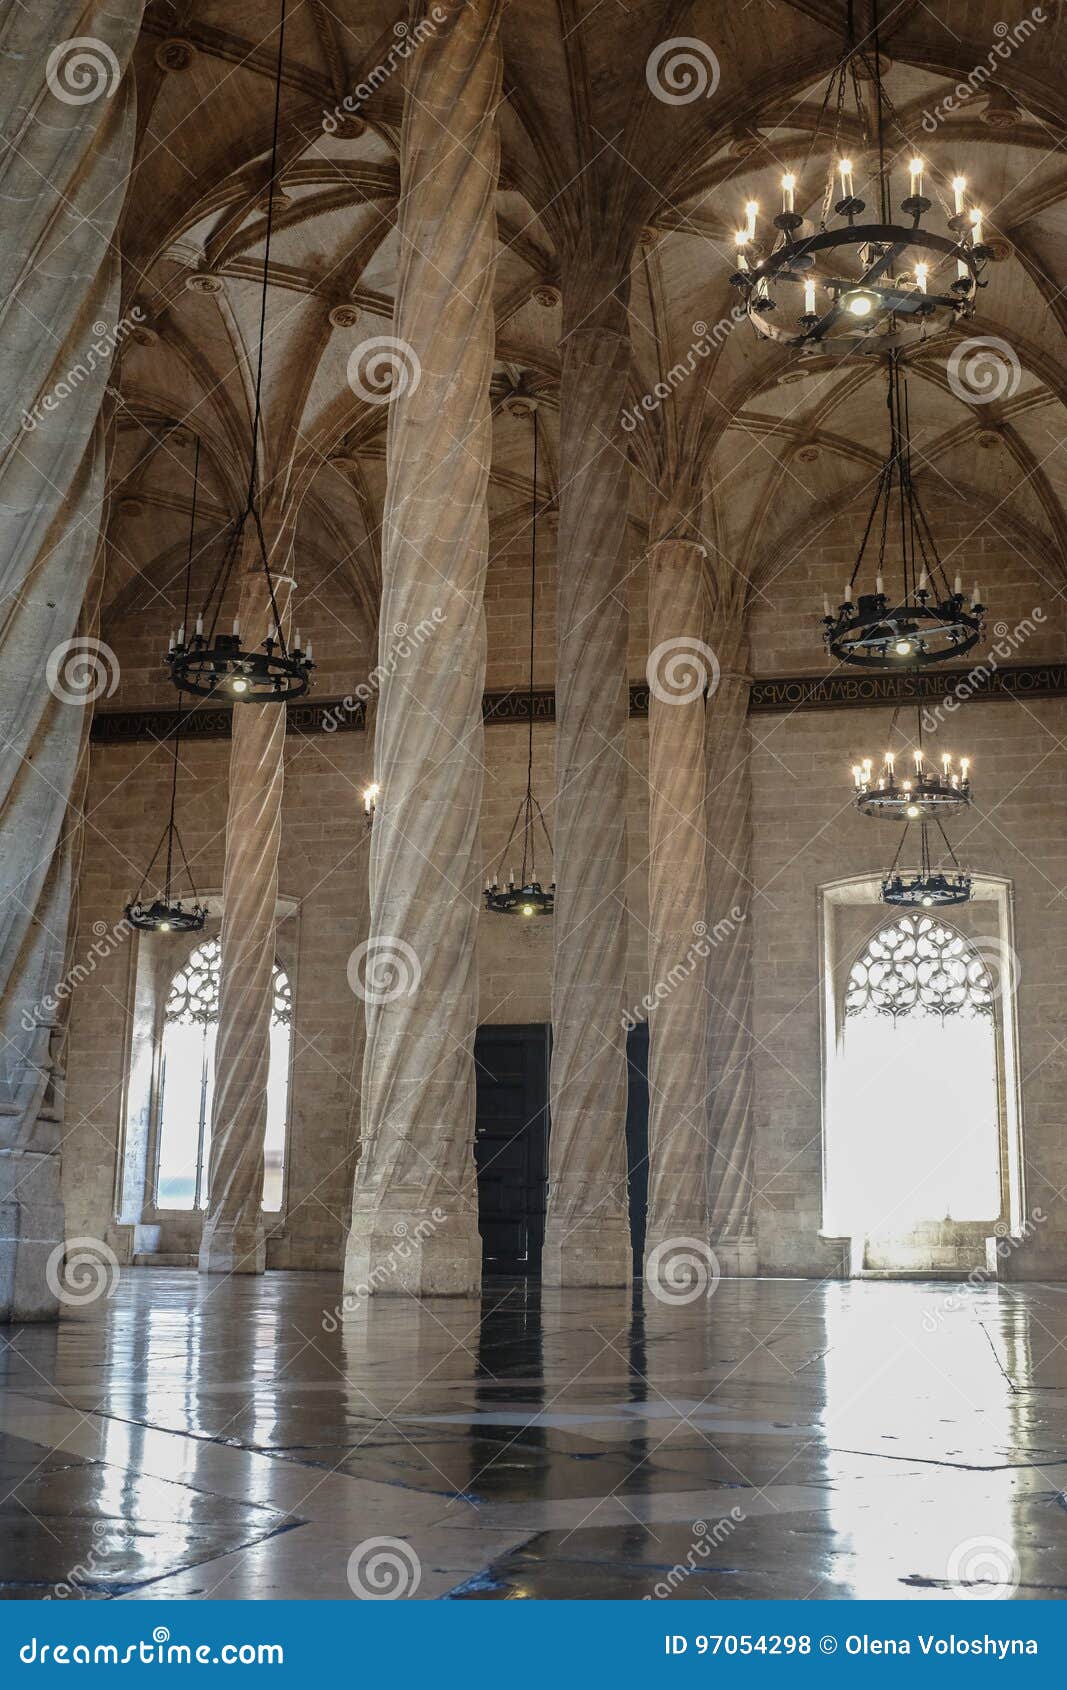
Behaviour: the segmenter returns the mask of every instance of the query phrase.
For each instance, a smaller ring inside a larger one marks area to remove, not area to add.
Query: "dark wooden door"
[[[479,1194],[479,1222],[483,1246],[483,1271],[491,1274],[540,1278],[547,1186],[549,1028],[541,1024],[486,1025],[478,1029],[475,1045],[477,1092],[475,1152]]]
[[[647,1023],[641,1022],[631,1029],[627,1036],[627,1059],[628,1081],[626,1129],[630,1230],[634,1264],[635,1282],[642,1276],[647,1213],[648,1167],[648,1128],[649,1106],[648,1071],[649,1031]]]

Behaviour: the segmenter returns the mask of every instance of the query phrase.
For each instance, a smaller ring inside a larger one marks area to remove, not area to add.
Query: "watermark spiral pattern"
[[[677,636],[661,642],[650,652],[646,665],[646,676],[652,696],[661,703],[683,705],[694,703],[704,695],[712,696],[720,683],[720,666],[716,654],[704,641],[687,636]]]
[[[685,1305],[713,1294],[721,1277],[720,1263],[709,1244],[694,1237],[679,1237],[662,1241],[651,1250],[646,1258],[644,1276],[647,1289],[658,1301],[675,1306]]]
[[[112,696],[118,687],[121,672],[118,659],[111,647],[95,638],[79,637],[65,641],[53,648],[46,661],[46,682],[53,695],[62,703],[80,705],[95,703],[99,698]]]
[[[64,104],[78,106],[91,103],[102,97],[110,98],[118,86],[121,76],[118,59],[109,45],[96,37],[75,37],[62,41],[50,52],[46,66],[46,83],[52,94]]]
[[[410,1544],[397,1538],[383,1536],[363,1540],[352,1552],[347,1563],[347,1578],[354,1595],[363,1600],[394,1600],[414,1595],[421,1581],[422,1569],[418,1555]]]
[[[645,66],[646,83],[651,93],[664,104],[685,105],[701,98],[712,98],[718,87],[721,73],[718,58],[709,46],[698,38],[678,37],[659,44],[649,56]]]
[[[361,342],[350,354],[347,366],[348,383],[356,397],[369,404],[378,405],[390,404],[400,397],[416,390],[421,379],[421,364],[415,349],[405,340],[390,336],[380,336]]]
[[[363,940],[351,953],[347,966],[347,976],[350,988],[356,996],[369,1003],[381,1005],[390,1003],[402,997],[410,997],[418,988],[422,972],[420,960],[412,946],[403,939],[386,935]]]

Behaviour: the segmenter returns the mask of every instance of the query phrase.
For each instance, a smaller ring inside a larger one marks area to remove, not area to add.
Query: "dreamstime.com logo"
[[[646,665],[646,676],[652,696],[661,703],[675,705],[691,704],[705,696],[712,697],[719,686],[721,672],[717,655],[704,641],[688,636],[677,636],[661,642],[650,652]]]
[[[86,1236],[65,1241],[55,1246],[48,1256],[45,1272],[46,1283],[51,1293],[59,1302],[71,1307],[82,1307],[113,1296],[120,1278],[119,1263],[113,1251],[101,1240]]]
[[[117,656],[111,647],[98,639],[80,636],[62,642],[51,650],[46,662],[46,681],[50,691],[61,703],[79,705],[95,703],[99,698],[112,696],[118,687],[121,672]]]
[[[685,1236],[662,1241],[649,1252],[645,1262],[644,1282],[651,1295],[658,1301],[671,1306],[681,1306],[712,1296],[720,1281],[721,1267],[717,1257],[707,1241]]]
[[[48,88],[56,98],[67,105],[78,106],[91,103],[102,97],[110,98],[116,92],[121,76],[119,62],[114,52],[108,44],[95,37],[77,37],[65,40],[53,49],[48,58],[45,75]]]
[[[947,376],[950,389],[957,398],[966,403],[976,405],[1011,399],[1018,389],[1021,378],[1020,361],[1013,348],[999,336],[969,337],[955,347],[947,362]]]
[[[420,1559],[412,1546],[403,1540],[386,1536],[365,1539],[352,1551],[347,1564],[347,1578],[354,1595],[361,1600],[394,1600],[414,1595],[421,1581],[422,1569]]]
[[[347,370],[348,383],[354,394],[365,403],[375,405],[389,405],[398,398],[417,389],[422,375],[421,363],[415,350],[407,341],[393,336],[379,336],[364,341],[354,348],[348,359]]]
[[[417,989],[422,975],[421,964],[416,952],[406,940],[390,935],[384,935],[363,940],[351,953],[347,966],[348,983],[355,996],[372,1005],[386,1005],[402,997],[411,997]]]
[[[285,1660],[284,1647],[277,1643],[241,1643],[189,1644],[172,1642],[169,1628],[161,1625],[154,1627],[151,1638],[125,1644],[98,1642],[88,1644],[42,1642],[34,1636],[19,1648],[19,1661],[25,1665],[90,1666],[159,1665],[168,1666],[195,1665],[283,1665]]]
[[[678,37],[659,44],[648,57],[645,68],[646,82],[651,93],[664,104],[685,106],[701,98],[712,98],[718,87],[721,73],[718,58],[707,44],[696,38]]]

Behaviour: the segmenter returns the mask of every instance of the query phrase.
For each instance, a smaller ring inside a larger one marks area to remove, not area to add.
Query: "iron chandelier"
[[[248,489],[244,511],[232,526],[220,566],[193,626],[189,627],[187,578],[186,617],[171,638],[166,658],[174,685],[198,697],[216,698],[222,690],[235,701],[253,703],[281,702],[307,693],[312,665],[310,639],[304,647],[299,630],[290,646],[278,607],[259,507],[258,462],[270,258],[275,205],[286,0],[281,0],[269,181],[266,199],[266,223]],[[259,560],[265,578],[271,616],[265,638],[256,645],[245,645],[239,619],[233,618],[231,633],[218,631],[222,608],[248,521],[253,525]]]
[[[527,766],[526,790],[518,808],[506,843],[485,885],[484,893],[487,910],[492,913],[509,914],[517,912],[524,917],[553,914],[556,885],[554,878],[546,888],[538,878],[535,863],[536,835],[539,827],[544,836],[550,861],[553,855],[552,840],[540,805],[533,793],[534,656],[536,621],[536,550],[538,507],[538,468],[539,422],[536,404],[530,405],[533,422],[533,505],[531,525],[530,600]],[[522,850],[520,872],[517,879],[510,854],[515,846]],[[510,863],[505,879],[501,879],[505,860]]]
[[[934,863],[930,851],[928,823],[925,818],[920,821],[920,860],[917,870],[904,872],[897,868],[908,832],[906,825],[896,853],[888,871],[882,882],[881,897],[884,903],[893,907],[920,908],[945,907],[965,904],[971,899],[972,876],[962,869],[939,819],[935,818],[935,824],[940,832],[952,867]]]
[[[887,405],[890,437],[889,451],[880,471],[855,564],[835,612],[824,595],[823,631],[830,655],[851,666],[878,669],[917,669],[966,654],[982,636],[984,609],[977,580],[967,600],[959,572],[951,585],[912,476],[910,418],[907,388],[898,353],[890,352],[887,362]],[[888,581],[891,519],[900,529],[895,544],[900,554],[898,582]],[[868,548],[877,533],[872,583]],[[856,587],[862,571],[866,585]]]
[[[207,914],[206,907],[200,903],[190,867],[176,822],[176,805],[182,722],[179,698],[179,715],[172,741],[172,771],[169,813],[167,824],[147,867],[135,897],[125,907],[125,916],[132,926],[143,931],[174,932],[195,932],[203,929]],[[200,440],[197,436],[195,450],[189,536],[189,559],[191,564],[194,540],[199,482]],[[174,893],[175,854],[180,856],[192,901],[188,904]],[[165,845],[166,850],[163,880],[154,897],[147,900],[143,894]]]
[[[853,765],[854,802],[861,814],[881,819],[900,821],[942,818],[957,815],[968,807],[971,801],[970,757],[961,757],[957,768],[951,752],[929,758],[924,747],[921,709],[917,711],[917,738],[913,750],[893,750],[892,745],[900,710],[893,712],[889,735],[890,746],[884,753],[879,771],[875,773],[873,759],[868,757]]]
[[[730,281],[741,291],[749,319],[762,336],[788,348],[845,354],[907,343],[973,314],[975,294],[993,250],[982,243],[982,213],[968,203],[966,179],[957,175],[952,182],[952,201],[942,200],[949,235],[922,224],[934,202],[926,191],[931,173],[904,134],[883,88],[877,0],[871,0],[869,32],[857,43],[853,0],[849,0],[845,57],[829,79],[804,164],[782,177],[782,210],[772,221],[777,232],[771,251],[763,256],[756,201],[745,204],[746,223],[735,236],[738,266]],[[807,199],[802,183],[817,143],[825,136],[829,151],[817,223],[807,221],[795,207]],[[871,185],[876,203],[872,217],[856,189],[857,157],[873,147],[876,157]],[[907,159],[908,190],[895,213],[893,171]],[[861,82],[873,87],[874,134]],[[899,160],[887,156],[887,146],[906,148]]]

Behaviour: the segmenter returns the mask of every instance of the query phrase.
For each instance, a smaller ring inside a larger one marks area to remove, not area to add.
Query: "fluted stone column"
[[[747,716],[750,685],[747,644],[735,628],[725,628],[712,638],[721,662],[721,683],[708,705],[706,738],[707,756],[708,923],[713,949],[709,970],[709,1037],[710,1239],[724,1273],[753,1274],[757,1271],[753,1044],[751,768],[751,740]]]
[[[714,680],[704,634],[703,547],[681,539],[665,539],[653,547],[649,560],[649,969],[649,1172],[646,1258],[671,1239],[707,1239],[708,1216],[707,1061],[707,883],[705,853],[705,690]]]
[[[557,885],[552,1011],[550,1182],[542,1274],[547,1285],[605,1286],[626,1284],[633,1272],[628,1219],[625,1132],[627,1074],[623,1023],[626,955],[625,739],[628,713],[626,600],[628,469],[625,438],[620,431],[630,357],[624,292],[571,266],[563,267],[564,329],[560,408],[560,499],[557,607],[557,740],[554,856]]]
[[[273,983],[286,720],[284,704],[237,703],[233,711],[223,893],[218,1034],[216,1039],[208,1198],[199,1256],[200,1272],[259,1273],[266,1267],[262,1205]],[[255,533],[246,534],[240,610],[242,637],[253,646],[265,638],[273,613]],[[276,605],[287,631],[292,578],[274,571],[286,542],[275,540],[271,559]]]
[[[482,698],[485,662],[483,592],[488,553],[487,485],[491,451],[489,388],[493,355],[494,203],[499,157],[494,113],[500,97],[499,0],[441,0],[445,18],[411,57],[402,137],[398,288],[394,331],[409,375],[398,382],[390,417],[383,538],[380,661],[384,671],[375,735],[375,771],[382,788],[371,835],[369,937],[349,964],[350,983],[367,1006],[362,1093],[362,1150],[356,1173],[345,1288],[355,1293],[468,1294],[480,1284],[481,1256],[473,1149],[475,1091],[473,1044],[477,1022],[476,930],[480,906],[477,837],[482,785]],[[421,627],[431,631],[418,642],[404,637]]]
[[[44,1268],[64,1235],[60,1188],[61,1092],[51,1083],[59,1021],[54,994],[63,971],[70,905],[72,852],[61,845],[83,743],[88,705],[118,684],[116,661],[79,617],[98,547],[105,492],[105,435],[97,422],[115,347],[122,338],[119,268],[113,240],[127,185],[134,140],[134,87],[124,73],[139,27],[141,6],[57,0],[38,5],[0,0],[0,200],[4,218],[0,252],[0,374],[6,401],[0,443],[0,1320],[53,1318],[58,1306]]]

